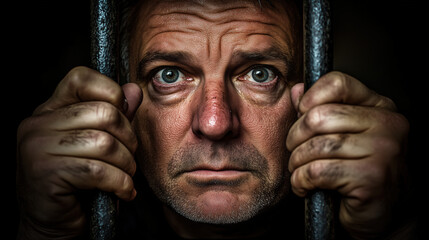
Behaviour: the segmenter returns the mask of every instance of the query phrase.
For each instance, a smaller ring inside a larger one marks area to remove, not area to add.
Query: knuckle
[[[307,169],[307,175],[309,179],[315,186],[323,188],[327,188],[334,181],[343,177],[344,176],[344,172],[341,167],[338,161],[316,161],[311,163]]]
[[[304,123],[307,128],[310,129],[317,128],[321,125],[322,125],[324,121],[323,114],[320,107],[316,107],[311,109],[307,112],[307,113],[304,119]]]
[[[323,165],[320,162],[317,161],[310,163],[308,166],[306,174],[309,179],[312,182],[319,179],[321,175],[323,169]]]
[[[17,138],[18,142],[28,134],[28,132],[29,132],[34,129],[34,117],[30,117],[25,119],[19,124],[19,125],[17,129]]]
[[[118,107],[122,107],[124,96],[123,92],[120,86],[116,84],[112,84],[110,88],[106,86],[105,92],[106,90],[106,95],[109,100],[108,101]]]
[[[78,66],[69,71],[66,76],[64,80],[65,80],[64,83],[69,87],[74,88],[77,86],[81,85],[84,80],[86,80],[88,73],[88,68],[82,66]]]
[[[93,179],[98,182],[103,180],[105,176],[106,172],[106,170],[104,166],[96,161],[87,161],[86,165],[84,168],[83,172],[85,172]]]
[[[103,155],[105,155],[113,153],[117,148],[117,142],[113,136],[105,132],[100,132],[95,135],[95,147],[97,151]]]
[[[319,154],[324,155],[332,153],[338,151],[343,145],[349,136],[348,134],[335,134],[337,135],[319,136],[315,137],[309,140],[310,142],[309,144],[310,148],[308,151],[314,154]]]
[[[101,102],[96,106],[95,113],[96,117],[100,125],[100,127],[104,128],[109,126],[111,125],[116,126],[120,125],[121,121],[121,115],[119,111],[112,105],[106,102]]]
[[[341,99],[345,98],[344,97],[347,93],[347,91],[349,83],[349,78],[346,77],[346,75],[340,72],[335,71],[328,74],[329,77],[326,77],[326,82],[325,84],[329,86],[337,96],[341,96]]]

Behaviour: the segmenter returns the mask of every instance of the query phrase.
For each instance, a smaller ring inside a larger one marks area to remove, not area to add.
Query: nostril
[[[208,136],[201,131],[199,130],[193,130],[194,135],[198,138],[200,139],[204,138],[208,138],[214,141],[224,140],[225,139],[232,138],[233,136],[233,132],[231,131],[226,132],[225,134],[221,135],[213,136],[215,135]]]
[[[233,126],[233,119],[232,112],[228,106],[223,104],[206,104],[201,106],[195,117],[193,121],[193,131],[196,136],[200,138],[205,138],[216,141],[220,140],[225,137],[231,135]]]
[[[203,136],[202,132],[200,130],[196,130],[193,128],[192,130],[195,136],[199,138],[202,138]]]

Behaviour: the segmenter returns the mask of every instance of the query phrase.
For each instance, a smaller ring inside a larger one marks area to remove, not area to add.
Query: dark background
[[[419,219],[422,233],[428,230],[429,225],[426,219],[429,214],[428,200],[429,183],[428,168],[429,154],[428,125],[429,101],[428,74],[429,68],[428,59],[428,1],[409,0],[405,1],[333,0],[334,56],[334,68],[349,74],[359,79],[375,91],[394,100],[402,114],[408,118],[411,126],[408,162],[411,177],[412,191],[409,195],[409,204],[406,210]],[[2,74],[3,131],[4,137],[3,149],[6,153],[3,162],[3,199],[7,201],[3,205],[6,231],[16,232],[19,215],[15,193],[14,176],[15,168],[16,130],[21,120],[31,115],[32,111],[49,97],[58,83],[72,67],[80,65],[89,66],[89,1],[63,0],[59,1],[16,1],[2,6]]]

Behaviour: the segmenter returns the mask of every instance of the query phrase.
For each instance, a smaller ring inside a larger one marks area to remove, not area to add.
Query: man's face
[[[213,223],[233,223],[247,220],[278,201],[289,189],[289,174],[287,170],[288,153],[285,146],[287,132],[296,115],[291,105],[290,88],[295,79],[288,77],[293,48],[293,39],[286,7],[275,3],[270,7],[261,7],[253,1],[151,1],[143,6],[139,15],[139,20],[131,46],[131,71],[133,80],[143,86],[144,100],[139,109],[134,123],[140,143],[138,157],[140,166],[152,189],[161,200],[180,214],[194,221]]]

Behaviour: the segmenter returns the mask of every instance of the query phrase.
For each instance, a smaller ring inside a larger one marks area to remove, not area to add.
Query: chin
[[[229,191],[219,190],[209,190],[200,195],[186,201],[178,201],[170,202],[170,206],[178,213],[186,218],[195,222],[214,224],[232,224],[247,221],[266,209],[273,205],[276,201],[272,198],[267,197],[265,194],[255,196],[255,195],[250,196],[238,194]]]

